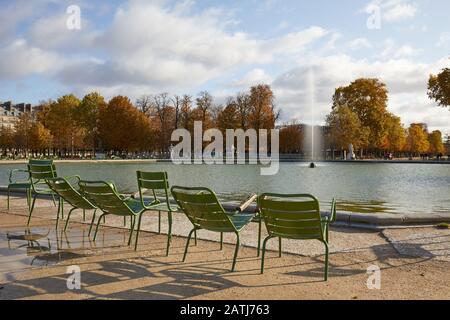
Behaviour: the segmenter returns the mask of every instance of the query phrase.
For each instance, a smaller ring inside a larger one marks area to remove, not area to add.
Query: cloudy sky
[[[274,90],[283,121],[296,120],[309,121],[313,95],[316,122],[321,122],[330,109],[332,93],[337,86],[346,85],[358,77],[378,77],[387,84],[390,92],[389,109],[400,116],[406,125],[412,122],[427,122],[431,128],[450,133],[450,111],[438,107],[426,97],[427,76],[450,64],[450,24],[448,20],[450,5],[449,0],[324,0],[306,1],[294,0],[176,1],[162,0],[58,1],[54,0],[14,1],[0,0],[0,101],[9,100],[34,103],[68,93],[81,95],[94,90],[99,91],[108,98],[118,94],[127,95],[134,99],[141,95],[162,92],[195,94],[203,90],[211,91],[219,104],[228,96],[258,83],[269,83]],[[81,29],[67,28],[67,22],[71,17],[67,10],[73,4],[81,9]]]

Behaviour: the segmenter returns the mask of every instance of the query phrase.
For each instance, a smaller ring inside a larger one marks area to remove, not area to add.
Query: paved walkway
[[[128,230],[122,228],[124,220],[112,217],[107,218],[107,227],[101,227],[96,243],[87,236],[89,224],[81,222],[81,213],[74,216],[69,230],[65,233],[60,229],[55,230],[56,209],[49,200],[38,200],[31,228],[26,227],[26,207],[24,198],[13,199],[11,212],[5,211],[6,203],[4,196],[0,196],[0,299],[240,299],[450,299],[449,244],[450,230],[438,230],[434,228],[402,229],[371,231],[346,228],[333,228],[330,237],[331,245],[329,282],[323,282],[323,247],[314,241],[283,241],[284,254],[280,259],[276,252],[268,252],[264,276],[259,273],[260,261],[255,250],[257,225],[253,224],[243,232],[242,242],[247,246],[240,249],[236,273],[229,272],[234,248],[233,236],[225,238],[232,244],[226,244],[223,251],[219,250],[217,234],[200,231],[198,246],[191,246],[186,262],[181,262],[186,238],[174,237],[169,257],[165,257],[166,236],[148,232],[141,233],[138,252],[127,246]],[[80,267],[82,286],[80,291],[67,290],[67,268],[73,265]],[[381,290],[369,290],[366,284],[368,277],[367,268],[374,265],[381,269]],[[181,214],[176,216],[174,223],[174,233],[185,237],[191,227],[185,217]],[[144,230],[157,231],[157,213],[149,213],[144,219]],[[277,249],[277,240],[270,244],[270,249]]]

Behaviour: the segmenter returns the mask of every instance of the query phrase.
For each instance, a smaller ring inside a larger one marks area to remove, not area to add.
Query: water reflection
[[[127,245],[128,239],[128,230],[100,230],[95,243],[88,235],[88,225],[82,225],[78,228],[71,228],[70,231],[65,232],[61,229],[41,227],[22,229],[0,229],[0,273],[5,273],[20,270],[32,266],[46,266],[56,264],[63,261],[71,259],[78,258],[92,254],[94,250],[121,247]]]

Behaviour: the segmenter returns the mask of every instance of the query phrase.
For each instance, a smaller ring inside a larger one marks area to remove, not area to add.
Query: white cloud
[[[71,30],[67,28],[66,23],[68,16],[65,11],[48,17],[40,18],[33,23],[29,29],[28,36],[30,42],[34,45],[44,49],[63,51],[67,53],[73,53],[76,51],[82,51],[91,46],[95,32],[91,30],[91,24],[85,16],[82,16],[82,29],[80,30],[75,29]]]
[[[117,85],[126,82],[141,86],[146,84],[150,90],[181,90],[199,86],[207,81],[232,72],[241,67],[249,65],[267,64],[280,59],[284,61],[302,52],[311,44],[327,35],[327,31],[322,28],[313,26],[297,32],[288,33],[280,37],[268,39],[259,39],[242,32],[228,32],[222,23],[220,10],[211,9],[195,14],[188,14],[178,7],[174,10],[144,2],[132,2],[129,6],[121,8],[117,11],[112,25],[93,41],[96,47],[105,51],[109,55],[100,63],[88,61],[85,66],[72,66],[61,74],[62,80],[67,83],[84,83],[88,85],[98,85],[106,83]]]
[[[240,79],[236,81],[234,81],[229,85],[233,88],[248,88],[254,85],[260,84],[263,83],[271,83],[274,79],[269,75],[263,69],[259,68],[255,68],[247,73]]]
[[[46,73],[53,73],[64,67],[64,62],[58,54],[45,51],[39,48],[30,46],[25,39],[21,39],[15,41],[6,47],[0,48],[0,79],[16,79],[33,74]]]
[[[409,3],[398,3],[387,9],[387,10],[383,15],[384,19],[389,22],[393,22],[414,18],[417,12],[417,6]]]
[[[436,44],[437,47],[442,48],[446,48],[450,46],[450,32],[444,32],[440,34],[438,42]]]
[[[414,2],[409,0],[373,0],[367,4],[364,11],[369,14],[373,13],[374,8],[379,8],[384,21],[392,23],[393,22],[397,22],[414,18],[417,14],[419,9],[418,5]]]
[[[392,59],[396,59],[412,57],[420,53],[420,49],[416,49],[409,45],[397,45],[395,41],[391,39],[386,39],[388,40],[385,40],[383,45],[384,47],[381,53],[381,57],[386,58]]]
[[[357,38],[349,42],[349,48],[355,50],[367,48],[371,48],[372,46],[371,42],[366,38]]]

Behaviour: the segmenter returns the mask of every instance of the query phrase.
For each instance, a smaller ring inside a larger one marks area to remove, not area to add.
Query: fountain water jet
[[[314,71],[313,67],[311,67],[308,72],[307,79],[307,83],[306,90],[309,94],[310,114],[310,123],[305,127],[304,134],[304,144],[303,142],[305,158],[308,159],[308,155],[310,160],[309,168],[316,168],[314,161],[319,159],[318,153],[322,148],[322,141],[320,127],[315,125],[315,115],[316,99]]]

